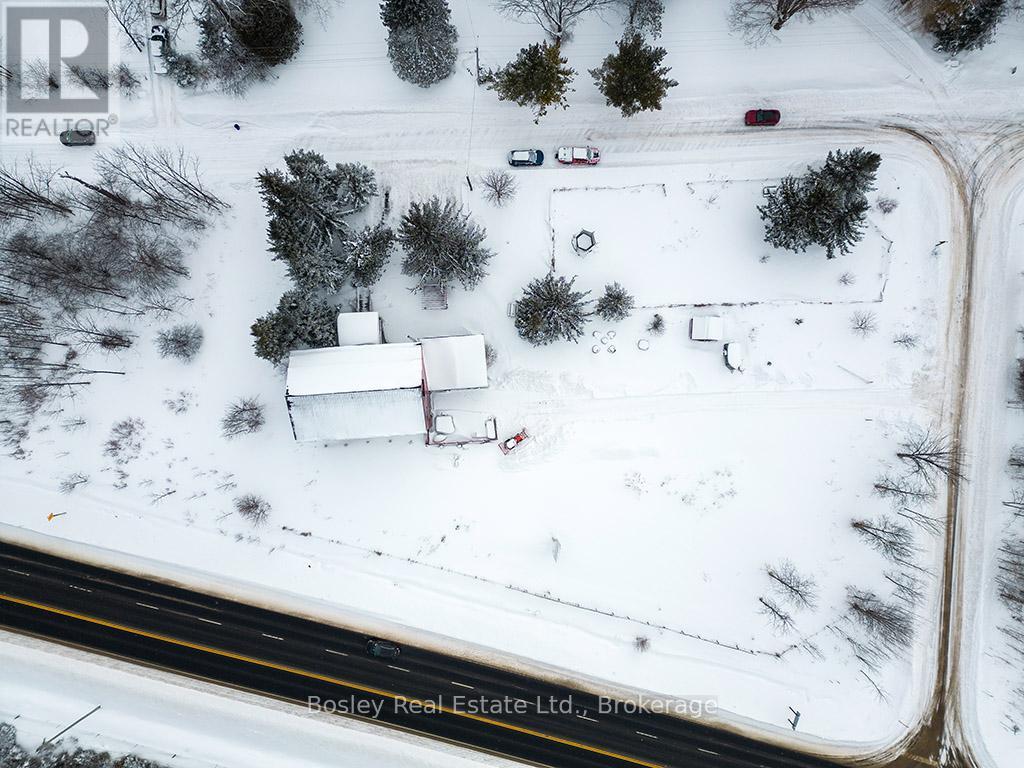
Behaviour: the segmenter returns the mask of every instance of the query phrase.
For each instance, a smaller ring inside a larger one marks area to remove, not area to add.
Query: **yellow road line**
[[[381,689],[317,673],[310,671],[192,642],[145,630],[12,596],[0,594],[0,600],[25,606],[178,646],[200,651],[214,655],[321,681],[363,692],[417,705],[429,706],[430,708],[485,724],[608,757],[646,768],[665,768],[663,766],[553,735],[475,714],[453,709]]]

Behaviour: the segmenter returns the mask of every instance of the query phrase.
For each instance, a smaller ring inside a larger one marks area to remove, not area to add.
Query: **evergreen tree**
[[[345,271],[356,285],[369,288],[380,279],[389,260],[395,241],[395,235],[391,228],[382,223],[372,227],[367,226],[346,244],[347,250],[344,259]]]
[[[827,258],[834,258],[837,253],[847,253],[862,237],[868,206],[866,193],[874,188],[881,157],[860,147],[848,152],[832,151],[820,169],[810,169],[801,177],[788,176],[769,194],[765,203],[758,210],[765,225],[765,241],[776,247],[803,253],[811,244],[825,248]]]
[[[598,300],[595,307],[595,314],[609,322],[621,321],[630,315],[635,306],[635,299],[617,282],[605,285],[605,292]]]
[[[431,283],[446,284],[458,279],[464,288],[470,289],[476,286],[486,274],[485,267],[494,254],[482,244],[487,232],[471,220],[454,199],[448,199],[443,202],[435,195],[426,202],[412,202],[408,211],[402,218],[397,237],[405,252],[402,268],[404,274],[418,276],[420,285]]]
[[[256,355],[275,364],[280,364],[286,359],[290,351],[296,349],[334,346],[338,344],[337,327],[337,308],[322,300],[311,298],[301,290],[293,289],[282,296],[275,311],[269,313],[258,319],[251,327]]]
[[[559,46],[544,42],[521,49],[516,59],[500,69],[486,72],[481,81],[497,93],[501,100],[513,101],[520,106],[530,106],[535,112],[535,123],[546,114],[550,106],[569,107],[565,96],[576,71],[567,66],[567,60],[561,57]]]
[[[639,33],[634,33],[617,42],[618,52],[608,56],[599,68],[590,71],[598,88],[605,97],[608,105],[619,107],[624,118],[645,110],[660,110],[662,101],[669,88],[677,86],[678,82],[665,76],[672,70],[660,65],[666,54],[665,48],[649,46]]]
[[[241,94],[254,82],[269,78],[271,68],[289,61],[300,49],[302,38],[302,28],[288,0],[238,0],[229,6],[221,0],[208,0],[197,17],[200,32],[199,49],[207,64],[203,71],[219,80],[229,92]]]
[[[587,297],[590,293],[573,290],[575,278],[569,279],[549,273],[544,277],[531,281],[524,289],[523,296],[515,305],[514,322],[520,336],[534,346],[547,345],[559,339],[576,342],[583,334],[587,316]]]
[[[285,262],[293,279],[308,291],[324,288],[332,292],[339,290],[347,274],[344,249],[337,236],[348,229],[344,218],[364,208],[377,190],[373,172],[361,164],[337,164],[332,168],[320,154],[309,150],[295,150],[284,157],[287,171],[265,170],[256,178],[269,217],[268,234],[271,250],[276,258]]]
[[[1009,10],[1006,0],[944,0],[934,9],[926,14],[925,24],[936,37],[935,50],[954,55],[967,51],[982,48],[993,39],[996,27],[1004,20]]]
[[[389,31],[388,42],[389,57],[394,71],[401,79],[423,87],[428,87],[450,76],[454,70],[457,53],[458,32],[450,20],[450,11],[447,0],[386,0],[381,5],[381,19]]]

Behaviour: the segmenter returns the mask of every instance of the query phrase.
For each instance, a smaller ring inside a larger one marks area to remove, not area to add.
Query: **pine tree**
[[[457,56],[458,31],[450,21],[450,11],[447,0],[386,0],[381,5],[381,19],[389,31],[388,42],[389,57],[394,71],[401,79],[423,87],[428,87],[448,77],[453,73]]]
[[[482,244],[487,232],[471,220],[454,199],[448,199],[443,202],[436,195],[424,203],[412,202],[407,213],[403,215],[397,237],[405,252],[402,268],[404,274],[418,276],[420,286],[431,283],[447,284],[457,279],[467,290],[475,287],[486,274],[485,267],[494,254]]]
[[[258,319],[251,327],[256,355],[275,364],[282,363],[293,349],[334,346],[338,344],[337,329],[337,308],[322,300],[312,298],[300,290],[294,289],[282,295],[276,310]]]
[[[629,316],[635,306],[635,299],[617,282],[605,285],[605,292],[598,300],[595,307],[595,314],[609,322],[621,321]]]
[[[1006,18],[1009,8],[1005,0],[947,0],[939,4],[938,8],[926,12],[925,24],[937,39],[934,45],[936,50],[954,55],[966,51],[980,49],[993,40],[996,27]]]
[[[367,226],[346,244],[347,251],[344,257],[344,270],[356,285],[369,288],[380,279],[389,260],[395,241],[395,235],[391,228],[382,223],[372,227]]]
[[[337,164],[332,168],[320,154],[309,150],[295,150],[284,157],[287,171],[265,170],[256,178],[269,217],[268,234],[271,250],[276,258],[285,262],[293,279],[308,291],[324,288],[332,292],[337,291],[346,277],[345,252],[337,240],[339,234],[347,230],[346,217],[364,208],[377,190],[373,172],[362,164]]]
[[[618,52],[608,56],[599,68],[590,71],[598,88],[605,97],[608,105],[619,107],[624,118],[633,115],[640,111],[661,109],[661,103],[669,88],[677,86],[678,82],[665,76],[672,70],[660,65],[666,54],[665,48],[649,46],[638,32],[617,42]]]
[[[587,292],[575,291],[573,285],[576,278],[568,279],[550,273],[543,277],[532,281],[524,289],[523,296],[515,305],[514,322],[520,336],[534,346],[547,345],[559,339],[576,342],[583,334],[587,316]]]
[[[874,188],[876,176],[881,160],[878,154],[859,148],[846,152],[839,150],[830,153],[820,169],[810,169],[801,177],[788,176],[767,196],[766,204],[757,207],[765,226],[765,241],[776,247],[801,252],[811,245],[818,245],[824,248],[828,259],[834,258],[837,253],[847,253],[862,238],[868,207],[866,193]]]
[[[497,93],[501,100],[513,101],[520,106],[530,106],[535,112],[535,123],[546,114],[549,107],[558,106],[564,109],[569,106],[565,96],[576,71],[567,66],[567,60],[561,57],[559,46],[544,42],[521,49],[516,59],[500,69],[486,72],[481,81]]]

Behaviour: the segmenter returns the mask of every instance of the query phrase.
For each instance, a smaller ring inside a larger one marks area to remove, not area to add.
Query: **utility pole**
[[[479,52],[479,47],[476,47],[474,51],[475,55],[476,77],[476,81],[477,85],[481,85],[481,74]]]
[[[97,706],[73,722],[53,736],[47,739],[44,739],[41,746],[44,746],[55,741],[57,739],[72,728],[100,709],[102,708],[99,704]]]
[[[793,713],[793,717],[787,721],[791,726],[795,732],[801,716],[801,713],[789,706],[789,710]]]

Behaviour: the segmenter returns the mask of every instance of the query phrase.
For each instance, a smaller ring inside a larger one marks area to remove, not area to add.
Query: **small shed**
[[[426,385],[429,392],[483,388],[488,386],[485,344],[484,337],[478,334],[471,335],[425,338],[421,340]]]
[[[378,312],[343,312],[338,314],[337,321],[337,329],[340,346],[375,344],[380,344],[383,338],[381,321]]]
[[[588,230],[582,229],[579,233],[572,238],[572,245],[577,254],[581,255],[585,255],[592,251],[596,245],[596,240],[594,232]]]

